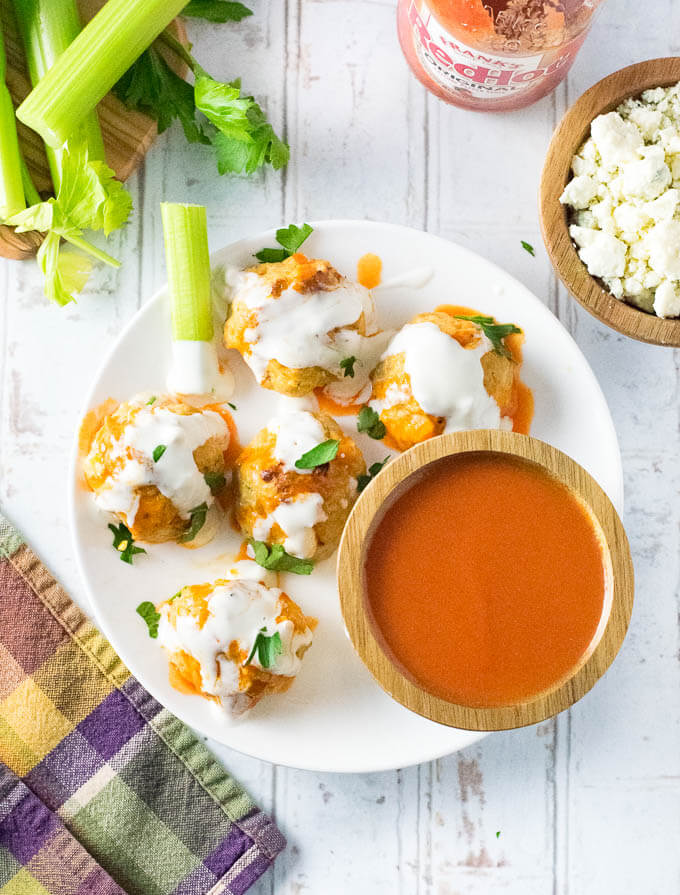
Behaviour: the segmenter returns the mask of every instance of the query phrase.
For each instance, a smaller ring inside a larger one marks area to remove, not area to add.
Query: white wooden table
[[[679,352],[634,343],[596,323],[558,287],[542,247],[535,206],[539,173],[551,132],[567,105],[598,79],[625,64],[680,51],[679,0],[609,0],[566,83],[552,96],[521,113],[493,116],[456,110],[430,97],[408,71],[395,38],[395,0],[251,0],[257,15],[237,26],[191,26],[199,58],[210,71],[227,79],[241,74],[248,89],[267,100],[269,115],[291,144],[292,162],[283,176],[270,172],[253,180],[217,178],[209,151],[187,146],[177,128],[162,137],[130,185],[136,209],[131,225],[113,239],[113,252],[125,261],[120,272],[99,271],[77,305],[63,310],[45,305],[34,264],[0,264],[0,504],[77,600],[84,601],[65,521],[67,466],[79,406],[102,354],[129,318],[165,279],[159,209],[161,199],[207,204],[212,248],[272,225],[333,217],[370,218],[407,224],[449,237],[499,263],[538,294],[568,327],[594,367],[609,402],[621,442],[626,478],[626,521],[639,581],[631,631],[612,670],[580,704],[554,721],[517,732],[495,734],[461,754],[416,768],[365,776],[321,775],[276,768],[216,746],[215,750],[263,806],[274,813],[290,842],[287,850],[254,894],[489,895],[676,895],[680,890],[680,696],[679,629],[680,435]],[[537,246],[535,260],[520,248],[521,238]]]

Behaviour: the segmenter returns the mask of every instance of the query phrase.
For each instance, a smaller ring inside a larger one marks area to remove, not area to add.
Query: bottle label
[[[411,0],[408,16],[413,35],[415,50],[421,64],[430,77],[444,88],[454,93],[460,92],[477,97],[498,97],[515,95],[534,87],[539,82],[553,74],[569,62],[573,52],[566,52],[546,64],[544,54],[529,56],[510,56],[475,49],[463,43],[444,30],[430,10],[426,2]]]

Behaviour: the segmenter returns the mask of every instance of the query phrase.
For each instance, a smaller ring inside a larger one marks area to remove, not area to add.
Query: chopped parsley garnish
[[[271,571],[289,572],[301,575],[310,575],[314,568],[313,561],[298,558],[287,553],[282,545],[278,544],[270,546],[263,542],[250,539],[250,544],[253,548],[255,561],[264,568]]]
[[[382,461],[377,461],[370,466],[367,474],[362,474],[357,477],[357,491],[361,493],[375,476],[380,472],[390,459],[389,455]]]
[[[515,333],[520,333],[523,331],[514,324],[498,324],[493,317],[477,315],[456,315],[457,319],[468,320],[480,326],[492,345],[494,350],[500,355],[510,358],[512,354],[502,341],[509,335]]]
[[[148,633],[151,638],[156,639],[158,635],[158,626],[161,616],[157,611],[153,603],[149,601],[144,601],[137,606],[136,611],[146,623],[148,629]]]
[[[190,511],[190,525],[188,529],[179,539],[180,543],[190,542],[194,539],[205,523],[208,510],[207,503],[203,503]]]
[[[232,410],[236,411],[237,409],[236,405],[230,402],[227,402],[227,404]]]
[[[329,439],[319,444],[302,455],[295,463],[295,467],[299,469],[311,469],[328,463],[334,459],[337,455],[340,443],[340,439]]]
[[[158,462],[165,452],[167,447],[166,445],[160,444],[154,449],[152,455],[154,462]]]
[[[386,428],[384,424],[380,419],[378,413],[366,404],[359,412],[357,420],[357,431],[366,433],[372,438],[376,440],[380,440],[386,436]]]
[[[305,241],[313,232],[313,228],[305,222],[301,228],[293,224],[286,228],[282,228],[276,231],[276,240],[282,248],[278,249],[266,248],[262,250],[254,255],[257,259],[264,263],[273,263],[282,261],[296,253]]]
[[[535,251],[534,246],[527,242],[528,241],[521,240],[521,244],[522,246],[530,255],[535,257]]]
[[[256,653],[257,653],[259,664],[263,669],[267,669],[275,664],[277,656],[281,654],[283,649],[280,635],[278,631],[271,635],[266,635],[266,627],[262,627],[257,635],[250,654],[244,664],[246,666],[250,664]]]
[[[226,477],[220,473],[211,473],[209,472],[204,474],[204,479],[210,490],[213,495],[218,493],[226,486]]]
[[[158,398],[154,395],[145,403],[148,405],[152,405],[157,399]]]
[[[108,526],[114,536],[113,547],[120,553],[120,559],[128,564],[132,565],[134,555],[146,553],[146,549],[135,546],[133,538],[129,530],[122,522],[117,526],[110,524]]]
[[[187,17],[201,18],[214,23],[238,22],[254,13],[240,2],[230,2],[230,0],[191,0],[182,11],[181,15]]]
[[[502,831],[497,831],[496,834],[496,838],[500,838],[501,832]]]
[[[355,375],[354,366],[357,360],[355,356],[350,356],[340,361],[340,367],[344,372],[344,377],[349,377],[354,378]]]

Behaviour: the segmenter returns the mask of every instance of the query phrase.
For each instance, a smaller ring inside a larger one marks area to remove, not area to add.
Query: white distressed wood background
[[[634,555],[638,585],[632,627],[621,654],[603,681],[575,708],[553,721],[522,731],[496,734],[460,754],[421,767],[365,776],[321,775],[276,768],[217,747],[218,754],[264,807],[273,812],[289,840],[288,849],[254,895],[364,895],[677,895],[680,891],[680,652],[679,634],[680,432],[679,352],[634,343],[596,323],[558,287],[542,247],[535,206],[539,173],[551,132],[568,104],[603,75],[632,62],[680,52],[679,0],[609,0],[565,85],[528,111],[494,116],[453,109],[428,96],[408,71],[396,41],[395,0],[250,0],[256,15],[237,26],[191,26],[198,57],[211,72],[228,79],[241,74],[248,89],[266,100],[269,115],[291,144],[292,161],[284,176],[270,172],[253,180],[217,178],[209,151],[187,146],[177,128],[162,137],[131,184],[136,210],[132,224],[113,240],[113,250],[124,262],[121,272],[100,271],[78,304],[65,310],[45,305],[33,263],[0,264],[0,507],[21,529],[77,600],[83,600],[65,521],[67,466],[78,409],[101,357],[126,321],[165,279],[158,201],[164,199],[207,204],[212,248],[271,225],[335,217],[371,218],[411,225],[451,238],[500,264],[538,294],[572,332],[594,368],[610,404],[620,438],[626,476],[626,523]],[[535,260],[520,248],[521,238],[537,246]]]

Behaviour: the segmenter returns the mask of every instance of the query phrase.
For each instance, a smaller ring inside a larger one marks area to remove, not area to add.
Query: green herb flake
[[[276,231],[276,240],[282,248],[278,249],[266,248],[255,254],[255,257],[263,263],[276,263],[284,260],[297,252],[314,230],[308,223],[303,223],[302,228],[292,224],[286,228],[282,228]]]
[[[152,405],[157,399],[158,398],[154,395],[145,403],[148,405]]]
[[[337,456],[340,443],[340,439],[329,439],[317,445],[313,448],[302,455],[295,463],[295,467],[299,469],[312,469],[330,462]]]
[[[274,665],[278,656],[282,653],[283,649],[280,635],[278,631],[271,635],[266,635],[266,627],[262,627],[258,633],[250,653],[244,664],[245,667],[250,664],[256,653],[258,657],[258,662],[263,669],[268,669]]]
[[[227,402],[227,405],[234,411],[236,411],[237,410],[237,406],[234,404],[230,402]]]
[[[152,455],[154,462],[158,462],[165,452],[167,448],[167,445],[160,444],[154,448]]]
[[[500,838],[501,834],[501,831],[497,831],[496,833],[496,837],[497,839]]]
[[[194,539],[205,523],[208,510],[207,504],[205,502],[191,510],[190,515],[190,524],[188,529],[179,539],[180,543],[190,542]]]
[[[204,474],[204,479],[210,490],[213,495],[217,494],[226,486],[226,478],[224,474],[208,472]]]
[[[372,438],[376,440],[380,440],[386,436],[386,428],[383,422],[379,419],[379,414],[366,404],[359,412],[357,420],[357,431],[366,433]]]
[[[382,461],[377,461],[370,466],[367,474],[362,474],[357,477],[357,492],[361,493],[366,487],[378,474],[384,467],[390,459],[389,455]]]
[[[120,559],[128,564],[132,565],[134,556],[140,554],[146,554],[146,549],[135,546],[134,540],[129,529],[121,522],[118,526],[109,523],[108,527],[113,534],[113,547],[120,553]]]
[[[340,367],[344,372],[344,377],[349,377],[354,378],[355,374],[354,365],[357,360],[355,356],[350,356],[340,361]]]
[[[467,320],[472,322],[481,327],[484,333],[492,344],[494,351],[503,356],[509,358],[513,355],[506,346],[503,341],[508,335],[515,333],[520,333],[523,331],[514,324],[498,324],[493,317],[478,315],[456,315],[457,319]]]
[[[255,561],[264,568],[271,571],[289,572],[301,575],[310,575],[314,568],[313,561],[298,558],[287,553],[282,545],[278,544],[270,546],[263,542],[250,539],[250,544],[253,548]]]
[[[137,606],[136,610],[137,614],[144,620],[147,626],[149,637],[155,640],[158,636],[158,626],[161,616],[157,611],[153,603],[149,601],[144,601]]]
[[[230,2],[230,0],[191,0],[180,14],[186,17],[201,18],[214,23],[239,22],[243,19],[252,15],[252,11],[239,2]]]
[[[535,257],[535,250],[532,244],[528,243],[527,241],[521,240],[521,244],[525,251],[527,251],[531,256]]]
[[[181,596],[182,593],[184,589],[184,587],[182,587],[171,597],[166,602],[171,603],[176,599]]]

